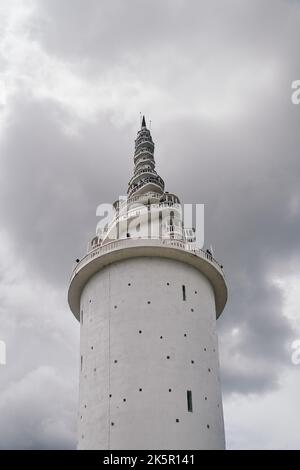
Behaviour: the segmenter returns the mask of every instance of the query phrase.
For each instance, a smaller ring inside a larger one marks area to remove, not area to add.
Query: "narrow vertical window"
[[[170,211],[170,226],[173,226],[174,224],[174,211]]]
[[[81,324],[83,324],[83,310],[81,310],[80,314],[81,312],[81,318],[80,321],[81,319]]]
[[[83,357],[81,354],[81,370],[82,372],[83,364]]]
[[[162,211],[159,211],[159,238],[163,237],[162,236],[163,229],[162,224]]]
[[[186,301],[186,292],[185,285],[182,285],[182,289],[183,301]]]
[[[193,411],[192,398],[192,391],[188,390],[187,391],[187,404],[188,412],[192,412]]]

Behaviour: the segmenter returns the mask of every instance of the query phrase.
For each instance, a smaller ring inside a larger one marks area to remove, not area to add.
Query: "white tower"
[[[209,252],[196,249],[192,230],[183,228],[179,198],[164,191],[164,183],[155,170],[153,140],[143,117],[142,126],[135,141],[134,174],[129,183],[127,200],[114,202],[115,217],[92,241],[88,253],[77,265],[72,274],[68,296],[70,308],[81,324],[80,391],[78,425],[78,449],[224,449],[225,443],[216,330],[216,319],[221,313],[227,301],[227,290],[222,269]]]

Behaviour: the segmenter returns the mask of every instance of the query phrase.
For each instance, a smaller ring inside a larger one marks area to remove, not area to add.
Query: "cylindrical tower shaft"
[[[104,268],[93,276],[86,285],[81,296],[81,357],[78,449],[224,449],[224,433],[216,332],[216,314],[213,288],[203,274],[193,267],[171,259],[139,257],[117,262]]]

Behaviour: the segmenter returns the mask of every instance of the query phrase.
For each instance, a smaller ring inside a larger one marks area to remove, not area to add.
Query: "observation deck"
[[[68,297],[69,306],[75,316],[79,321],[80,313],[80,301],[81,293],[86,283],[94,274],[106,266],[116,262],[135,257],[156,257],[173,259],[191,265],[200,271],[210,282],[214,290],[216,309],[216,316],[219,317],[223,310],[227,300],[227,288],[222,267],[212,256],[205,251],[200,249],[190,250],[189,244],[181,240],[165,239],[156,239],[152,238],[134,239],[127,238],[117,240],[97,247],[81,259],[74,269],[71,276]]]

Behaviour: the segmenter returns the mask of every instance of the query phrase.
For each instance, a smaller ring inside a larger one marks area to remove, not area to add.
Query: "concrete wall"
[[[214,296],[212,287],[206,278],[193,267],[174,260],[147,257],[129,259],[108,266],[93,276],[83,290],[81,298],[81,356],[78,449],[224,449],[224,430],[219,371]],[[188,411],[187,390],[192,392],[192,412]],[[185,286],[186,300],[183,300],[183,285]]]

